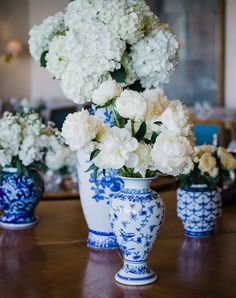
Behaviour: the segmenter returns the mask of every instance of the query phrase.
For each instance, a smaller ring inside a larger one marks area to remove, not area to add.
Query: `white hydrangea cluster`
[[[160,27],[155,30],[132,46],[131,51],[131,56],[133,64],[133,67],[144,88],[156,88],[162,84],[169,82],[169,77],[177,65],[178,61],[178,44],[175,36],[169,31],[162,28],[164,27]]]
[[[52,127],[46,127],[37,113],[25,112],[23,113],[14,115],[11,113],[4,113],[3,117],[0,120],[0,167],[16,167],[18,161],[20,161],[25,168],[36,162],[45,163],[45,155],[49,152],[55,153],[62,145],[62,140],[60,136],[59,131]]]
[[[59,13],[43,21],[41,25],[33,27],[30,32],[30,52],[36,61],[40,61],[42,54],[46,52],[42,65],[46,67],[55,79],[61,79],[61,87],[66,97],[78,104],[82,104],[91,100],[92,93],[101,84],[112,77],[119,81],[122,80],[123,86],[131,85],[139,80],[144,87],[158,86],[168,81],[169,76],[177,64],[177,53],[178,47],[175,37],[166,26],[160,24],[158,17],[153,14],[144,0],[77,0],[69,3],[64,13]],[[122,79],[117,78],[117,71],[122,71]]]
[[[59,12],[53,16],[51,16],[45,19],[40,25],[36,25],[32,27],[29,33],[30,38],[29,39],[29,49],[32,56],[37,62],[39,62],[42,54],[49,49],[49,44],[54,37],[59,34],[62,34],[66,29],[64,23],[64,17],[63,13]]]

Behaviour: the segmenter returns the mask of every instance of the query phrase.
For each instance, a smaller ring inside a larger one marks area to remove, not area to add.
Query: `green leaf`
[[[93,163],[94,164],[91,164],[89,168],[85,171],[86,173],[91,171],[95,169],[96,167],[97,166]]]
[[[140,126],[140,127],[135,136],[137,140],[141,140],[145,135],[147,130],[147,127],[145,122],[143,122]]]
[[[158,138],[158,134],[155,132],[154,131],[151,137],[151,142],[154,144],[156,141],[157,136]]]
[[[153,123],[157,125],[159,126],[163,124],[162,123],[161,121],[157,121]]]
[[[103,170],[102,173],[103,171],[103,176],[106,176],[106,170],[104,168]]]
[[[45,68],[47,65],[46,54],[47,56],[48,51],[44,51],[41,56],[40,59],[40,66]]]
[[[131,90],[133,90],[139,92],[143,92],[145,90],[142,86],[140,80],[135,81],[132,85],[129,86],[130,91]]]
[[[120,83],[124,83],[127,75],[125,70],[123,66],[121,66],[121,68],[111,73],[112,78],[117,82]]]
[[[94,171],[91,176],[96,182],[97,178],[99,168],[97,167],[95,167]]]
[[[97,155],[98,157],[98,155],[100,152],[100,150],[98,149],[94,150],[90,155],[90,161],[92,161]]]

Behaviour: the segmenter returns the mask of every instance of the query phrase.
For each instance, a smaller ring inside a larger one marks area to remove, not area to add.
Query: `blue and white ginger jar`
[[[191,237],[205,237],[214,234],[216,226],[217,220],[222,214],[222,209],[221,190],[217,188],[210,189],[207,185],[193,185],[188,188],[179,188],[177,191],[177,213],[178,217],[182,219],[184,230],[185,235]]]
[[[110,214],[111,224],[123,256],[124,263],[122,269],[116,274],[115,279],[120,283],[130,285],[144,285],[154,282],[157,278],[156,273],[149,268],[147,264],[148,255],[152,248],[156,240],[163,222],[165,210],[164,205],[160,197],[157,193],[150,189],[150,185],[152,178],[143,179],[122,177],[125,184],[124,188],[112,199]]]
[[[35,171],[34,176],[18,175],[16,168],[7,168],[2,170],[2,179],[0,185],[0,209],[2,209],[3,213],[0,218],[0,226],[5,228],[14,229],[21,229],[30,227],[36,223],[37,223],[37,218],[34,214],[34,211],[41,197],[43,190],[43,181],[40,175]],[[35,179],[38,179],[36,184]]]

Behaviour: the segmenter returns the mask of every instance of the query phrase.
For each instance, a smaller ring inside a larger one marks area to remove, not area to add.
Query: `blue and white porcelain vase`
[[[0,226],[5,228],[16,229],[22,229],[30,227],[37,223],[37,218],[34,213],[34,211],[42,195],[43,189],[43,181],[40,175],[35,171],[32,176],[20,175],[16,172],[18,171],[14,168],[7,168],[2,170],[2,179],[0,185],[0,205],[3,212],[0,218]]]
[[[210,189],[207,185],[193,185],[188,188],[179,188],[177,191],[177,213],[178,217],[182,219],[184,230],[185,235],[191,237],[205,237],[214,234],[216,226],[217,219],[222,215],[222,209],[221,190],[217,188]]]
[[[101,249],[115,249],[119,247],[111,227],[109,216],[110,201],[114,196],[115,192],[116,192],[123,188],[123,180],[117,176],[117,171],[111,170],[106,171],[106,176],[103,175],[102,171],[98,170],[98,176],[96,182],[92,177],[91,172],[86,172],[90,166],[89,155],[82,150],[77,153],[78,167],[78,176],[80,196],[82,207],[89,230],[89,236],[88,234],[87,244],[90,248]],[[107,109],[97,109],[99,110],[92,109],[91,113],[97,117],[103,124],[111,127],[114,126],[114,118],[111,110]]]
[[[128,178],[122,177],[125,183],[124,187],[112,200],[110,212],[110,216],[112,227],[123,256],[123,261],[124,263],[122,269],[116,274],[115,279],[120,283],[128,285],[143,285],[153,283],[157,278],[156,273],[149,268],[147,264],[148,255],[152,248],[156,240],[163,222],[165,210],[164,205],[160,197],[155,191],[151,190],[150,185],[152,178]]]

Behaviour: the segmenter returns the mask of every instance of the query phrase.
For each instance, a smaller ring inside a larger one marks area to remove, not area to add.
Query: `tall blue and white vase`
[[[89,230],[89,236],[88,234],[87,244],[90,248],[101,249],[116,249],[118,246],[115,236],[112,230],[109,215],[110,202],[116,192],[122,189],[123,185],[123,180],[117,176],[117,171],[113,170],[107,170],[105,177],[100,169],[96,181],[92,177],[91,172],[85,172],[90,166],[89,155],[82,150],[77,153],[78,167],[78,176],[80,196],[82,207]],[[114,120],[111,109],[97,109],[99,110],[92,109],[91,113],[97,117],[103,124],[111,127],[114,126]]]
[[[155,191],[151,190],[150,185],[152,178],[138,179],[140,178],[128,178],[122,177],[125,183],[124,187],[112,200],[110,212],[110,216],[112,227],[123,256],[123,261],[124,263],[122,269],[116,274],[115,279],[120,283],[128,285],[143,285],[153,283],[157,278],[156,273],[149,268],[147,264],[148,255],[154,244],[160,231],[164,219],[165,207],[159,195]]]
[[[207,185],[193,185],[188,188],[179,188],[177,191],[177,213],[178,217],[182,220],[184,228],[184,234],[189,237],[204,237],[209,236],[215,233],[215,231],[217,220],[222,214],[222,209],[221,190],[215,187],[210,189]]]
[[[43,181],[40,175],[36,171],[32,172],[32,176],[20,175],[16,172],[18,171],[14,168],[7,168],[2,170],[2,177],[0,185],[0,205],[3,212],[0,218],[0,226],[5,228],[12,229],[21,229],[28,228],[37,223],[38,220],[34,213],[36,207],[42,195],[43,191]]]

